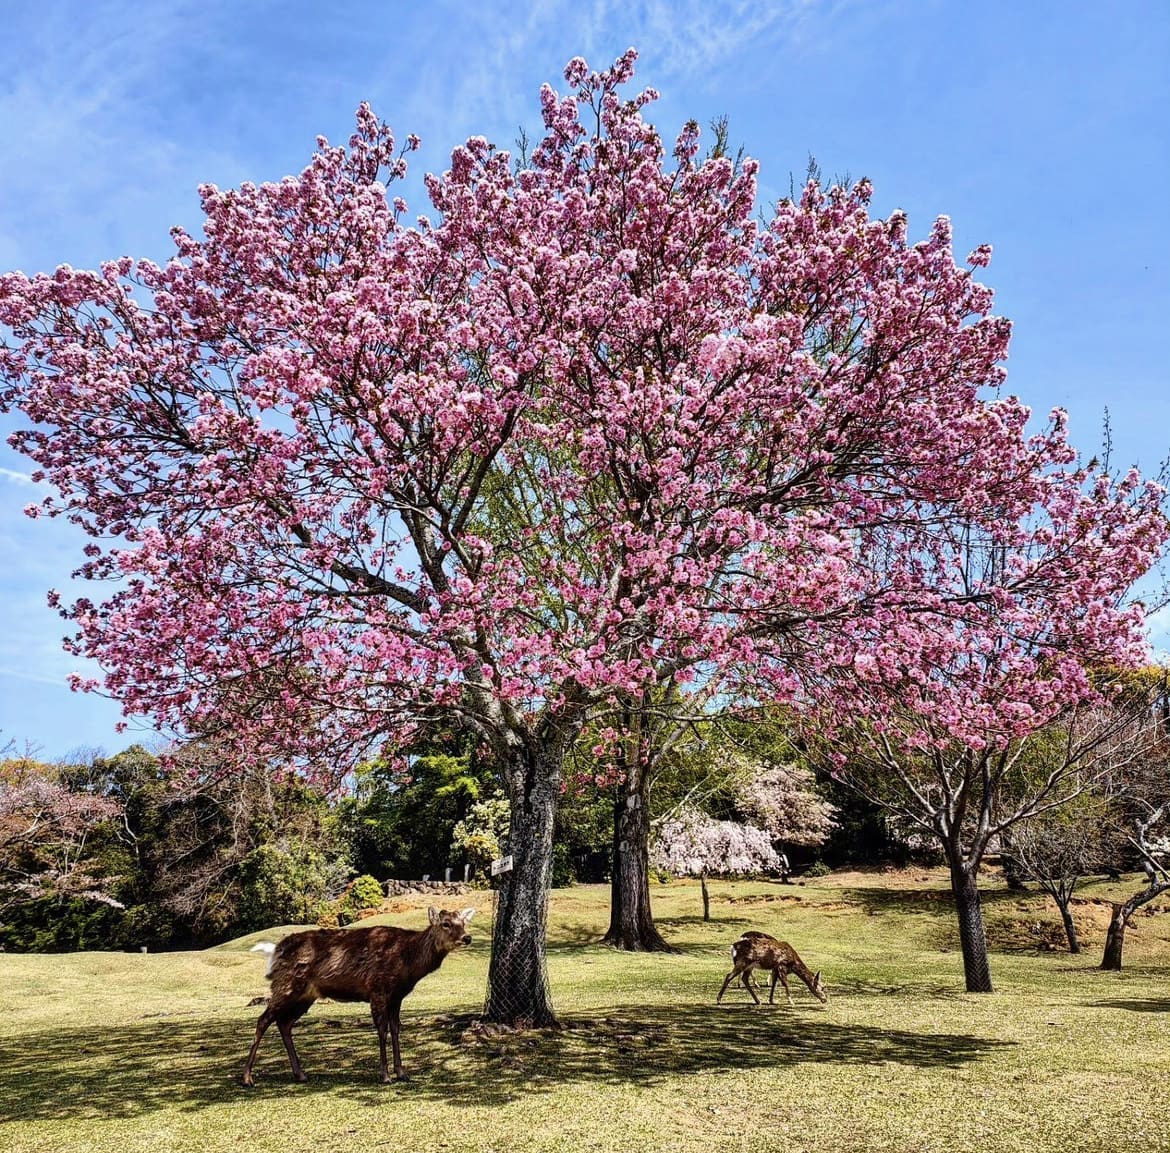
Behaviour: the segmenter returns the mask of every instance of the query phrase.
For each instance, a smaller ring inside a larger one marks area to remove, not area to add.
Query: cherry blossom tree
[[[710,920],[709,895],[706,881],[709,874],[727,876],[778,872],[782,864],[767,831],[749,824],[714,818],[698,809],[689,807],[660,825],[654,840],[650,859],[653,866],[677,875],[698,876],[701,882],[704,921]]]
[[[69,517],[91,535],[81,576],[117,582],[107,597],[60,606],[76,630],[70,647],[104,667],[100,688],[163,726],[235,743],[239,756],[343,765],[402,746],[418,721],[442,716],[471,728],[494,750],[510,800],[513,870],[501,891],[489,981],[488,1018],[549,1023],[555,1012],[540,977],[555,814],[565,752],[591,719],[670,682],[711,687],[729,701],[791,700],[883,657],[875,636],[918,667],[986,597],[999,597],[1015,630],[1048,618],[1064,643],[1043,686],[1055,701],[1087,693],[1084,653],[1128,657],[1139,643],[1140,620],[1118,600],[1161,544],[1160,495],[1132,476],[1117,484],[1076,465],[1061,416],[1029,438],[1027,407],[999,394],[1010,329],[973,273],[990,259],[984,247],[957,266],[945,217],[913,244],[904,215],[870,218],[870,184],[824,190],[815,182],[760,221],[754,162],[699,156],[699,128],[688,123],[670,149],[644,116],[654,91],[624,96],[636,53],[595,74],[578,58],[565,69],[570,95],[541,88],[544,137],[520,162],[476,136],[453,151],[449,170],[426,178],[433,216],[408,223],[406,203],[388,192],[418,140],[402,148],[365,105],[347,149],[323,141],[301,175],[231,190],[202,187],[202,236],[175,229],[176,255],[164,265],[121,258],[94,270],[0,276],[0,402],[33,422],[12,438],[56,493],[29,512]],[[934,543],[961,519],[1009,549],[1037,509],[1051,539],[1041,574],[1023,564],[1014,585],[966,585]],[[1018,677],[1000,703],[1014,719],[1035,692],[1037,677]],[[997,644],[1002,616],[990,633],[973,620],[961,643],[974,655]],[[1054,593],[1035,602],[1022,595],[1041,579]],[[959,699],[947,723],[962,729]]]
[[[744,815],[773,840],[793,845],[820,845],[833,826],[833,807],[816,792],[812,772],[791,762],[793,750],[785,730],[773,719],[707,713],[709,693],[680,694],[670,685],[667,692],[627,713],[609,767],[616,780],[610,923],[604,941],[618,948],[640,951],[674,951],[653,925],[649,878],[651,826],[678,819],[682,813],[711,802]]]
[[[96,874],[88,847],[94,832],[107,827],[121,816],[121,806],[112,798],[69,787],[63,766],[44,764],[26,756],[0,760],[0,916],[14,905],[42,897],[65,898],[70,896],[121,908],[111,893],[118,879]]]
[[[1056,593],[1043,582],[1029,594],[1020,588],[1012,599],[990,598],[952,618],[929,655],[920,653],[914,663],[893,645],[875,647],[881,658],[854,662],[859,672],[851,685],[841,683],[808,718],[808,748],[837,778],[940,847],[949,866],[968,992],[991,992],[992,983],[977,880],[986,850],[1023,821],[1045,817],[1079,799],[1096,784],[1129,774],[1148,755],[1151,726],[1145,708],[1125,699],[1128,677],[1090,667],[1091,646],[1066,631],[1070,622],[1057,607],[1025,616],[1017,611],[1032,597]],[[993,642],[971,649],[971,622],[984,624],[990,639],[996,622],[1001,626]],[[1034,564],[1052,560],[1046,546],[1031,553]],[[1094,616],[1095,605],[1086,605],[1086,617]],[[1027,621],[1028,632],[1017,631],[1020,621]],[[1010,605],[1013,619],[1001,616]],[[1136,662],[1141,649],[1128,653]]]

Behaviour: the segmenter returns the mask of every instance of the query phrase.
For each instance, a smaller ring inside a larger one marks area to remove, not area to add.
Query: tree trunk
[[[560,780],[560,758],[540,749],[525,751],[523,765],[507,774],[511,805],[509,852],[513,859],[513,870],[503,875],[498,894],[484,1020],[521,1027],[557,1025],[548,985],[545,961],[548,903],[552,872],[553,831]]]
[[[710,920],[710,902],[705,869],[700,875],[702,900],[703,902],[703,920],[706,922]]]
[[[993,992],[979,890],[977,884],[977,866],[960,861],[951,861],[951,882],[958,918],[967,992]]]
[[[1155,877],[1145,890],[1132,896],[1125,904],[1114,903],[1111,920],[1107,933],[1105,948],[1101,968],[1105,970],[1119,971],[1122,967],[1122,957],[1125,932],[1129,919],[1136,910],[1170,889],[1170,880],[1160,880]]]
[[[622,787],[615,798],[612,878],[611,885],[611,920],[603,942],[616,948],[631,951],[664,952],[674,953],[679,951],[665,941],[654,926],[650,896],[648,849],[649,831],[649,814],[643,789],[628,790]]]
[[[1122,970],[1122,960],[1126,923],[1129,911],[1125,905],[1113,902],[1111,919],[1108,928],[1103,958],[1100,967],[1105,970],[1118,971]]]
[[[1069,954],[1079,954],[1081,951],[1074,922],[1067,902],[1058,902],[1058,906],[1069,946]]]
[[[1014,855],[1012,849],[1012,834],[1013,830],[1009,828],[1003,831],[1001,835],[1001,866],[1004,878],[1009,890],[1021,892],[1026,890],[1025,879],[1026,875],[1019,861]]]

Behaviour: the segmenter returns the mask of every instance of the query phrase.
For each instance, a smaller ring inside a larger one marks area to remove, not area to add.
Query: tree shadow
[[[955,913],[953,895],[949,889],[919,889],[871,888],[865,887],[843,892],[842,899],[861,908],[869,915],[884,913],[913,914],[927,914],[943,917],[953,917]],[[980,904],[987,908],[1010,904],[1035,896],[1031,893],[1019,893],[1004,889],[980,890]]]
[[[945,984],[918,982],[883,983],[856,978],[834,979],[826,981],[831,997],[897,997],[918,1000],[925,998],[937,1000],[965,1001],[967,995],[962,985],[962,973],[960,969],[955,979]]]
[[[654,918],[654,924],[661,934],[676,950],[687,953],[716,949],[725,954],[727,946],[746,929],[757,922],[749,917],[721,914],[704,921],[701,914]],[[603,939],[604,935],[593,925],[575,924],[571,925],[559,924],[551,931],[546,947],[547,954],[553,956],[585,947],[610,948]],[[701,930],[705,926],[709,933],[720,935],[718,940],[694,934],[694,930]],[[657,952],[652,955],[667,956],[672,954]]]
[[[1090,1003],[1089,1007],[1098,1008],[1118,1009],[1137,1012],[1170,1012],[1170,998],[1128,999],[1117,999],[1103,1000]]]
[[[700,927],[705,925],[712,929],[726,928],[731,931],[739,926],[752,924],[752,918],[721,913],[717,916],[713,916],[705,920],[701,914],[694,914],[660,917],[655,918],[655,925],[677,928],[686,927]]]
[[[493,1105],[572,1083],[653,1085],[674,1078],[716,1072],[838,1064],[859,1066],[892,1064],[944,1069],[961,1067],[1012,1043],[964,1034],[923,1033],[838,1023],[819,1005],[797,1007],[728,1005],[622,1006],[615,1017],[566,1016],[563,1029],[519,1032],[478,1025],[472,1015],[405,1018],[403,1033],[404,1060],[414,1079],[398,1086],[377,1084],[377,1038],[367,1017],[322,1014],[297,1026],[298,1047],[310,1079],[307,1085],[292,1084],[286,1057],[274,1030],[265,1040],[257,1067],[257,1089],[245,1090],[238,1083],[255,1018],[167,1018],[85,1030],[62,1028],[0,1042],[0,1120],[134,1117],[165,1108],[195,1110],[217,1102],[324,1092],[363,1104],[383,1103],[399,1092],[454,1105]]]
[[[551,953],[593,945],[601,945],[602,934],[595,925],[577,924],[570,925],[560,924],[550,932],[546,945],[546,951]]]

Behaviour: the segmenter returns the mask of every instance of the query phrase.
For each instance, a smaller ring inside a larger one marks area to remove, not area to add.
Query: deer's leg
[[[794,1005],[789,986],[786,973],[782,967],[777,970],[781,982],[784,988],[787,1000],[787,1004],[790,1006]]]
[[[263,1011],[258,1020],[255,1037],[248,1056],[243,1074],[242,1083],[245,1087],[254,1087],[254,1082],[252,1076],[253,1065],[263,1036],[275,1018],[274,1011],[269,1007]]]
[[[734,967],[727,975],[717,996],[717,1004],[721,1002],[722,997],[731,982],[737,974],[737,971]]]
[[[779,971],[776,967],[772,970],[769,997],[769,1003],[774,1005],[774,994],[778,978]]]
[[[387,1004],[383,998],[374,998],[370,1003],[373,1020],[378,1033],[380,1056],[380,1078],[382,1083],[388,1083],[391,1079],[388,1072],[387,1051],[387,1038],[389,1023]]]
[[[312,1002],[298,1002],[282,1007],[277,1018],[277,1024],[290,1061],[294,1080],[299,1083],[306,1082],[307,1078],[301,1066],[292,1036],[292,1028],[296,1021],[300,1019],[311,1006]]]
[[[401,1060],[399,1035],[400,1027],[400,1016],[401,998],[396,998],[389,1004],[389,1024],[393,1053],[395,1079],[400,1081],[408,1079],[403,1068]]]
[[[760,999],[753,987],[751,979],[751,970],[744,970],[741,980],[742,983],[752,997],[755,1004],[760,1004]]]

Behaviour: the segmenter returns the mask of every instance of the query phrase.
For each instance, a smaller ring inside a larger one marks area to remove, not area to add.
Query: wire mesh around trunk
[[[546,952],[542,945],[537,956],[511,952],[507,980],[497,990],[495,1006],[492,1002],[492,967],[506,951],[498,937],[501,931],[501,919],[498,915],[500,892],[499,888],[491,890],[492,940],[492,954],[483,1012],[485,1020],[503,1021],[518,1027],[529,1027],[536,1023],[532,1018],[531,1005],[551,1003]],[[544,897],[543,922],[547,924],[549,896],[546,890]]]

